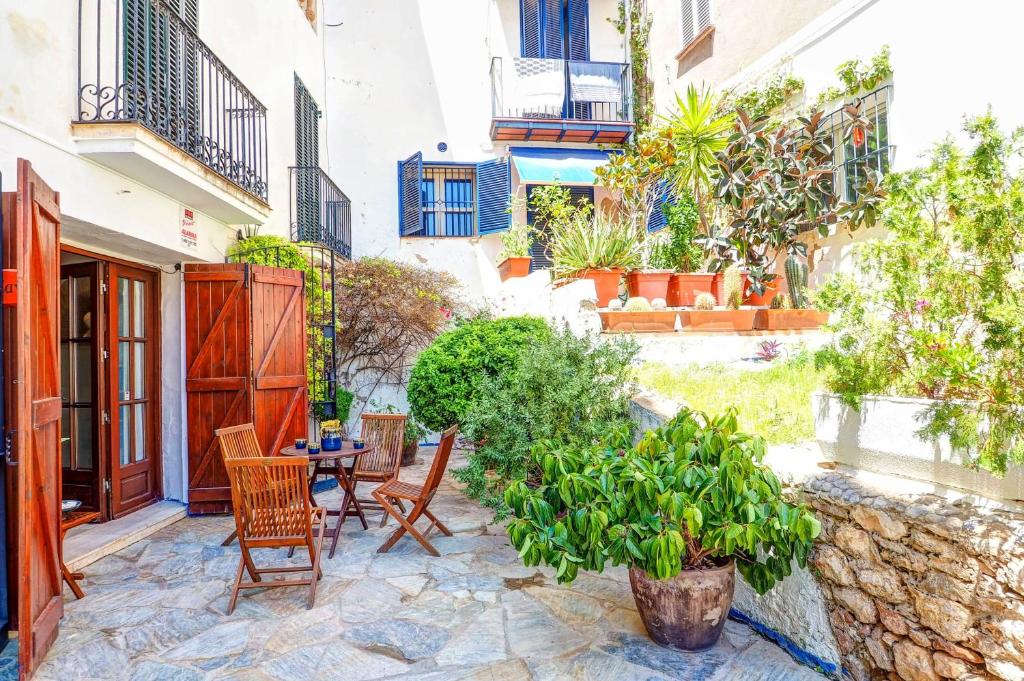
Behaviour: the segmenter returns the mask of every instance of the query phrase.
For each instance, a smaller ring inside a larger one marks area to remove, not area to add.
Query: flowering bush
[[[1001,475],[1010,461],[1024,462],[1024,419],[1020,418],[1024,397],[1024,242],[1024,177],[1020,172],[1022,130],[1004,135],[990,113],[967,121],[965,128],[975,147],[966,153],[949,139],[935,147],[928,167],[886,177],[888,198],[882,215],[891,237],[860,246],[857,276],[835,276],[817,291],[817,305],[834,313],[834,342],[818,353],[818,365],[829,369],[828,387],[854,407],[865,394],[920,396],[940,401],[929,410],[921,436],[948,435],[953,445],[975,454],[975,464]]]

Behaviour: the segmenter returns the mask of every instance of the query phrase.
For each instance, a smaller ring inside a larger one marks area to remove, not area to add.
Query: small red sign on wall
[[[2,301],[3,306],[7,307],[16,305],[17,299],[17,271],[13,269],[4,269],[2,272],[2,282],[3,286]]]

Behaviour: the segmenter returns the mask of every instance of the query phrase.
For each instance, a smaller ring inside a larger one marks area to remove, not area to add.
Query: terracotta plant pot
[[[418,442],[411,442],[413,443],[404,444],[403,447],[401,457],[401,466],[407,466],[412,465],[415,463],[418,450]]]
[[[764,294],[757,294],[747,288],[747,295],[744,304],[754,306],[769,306],[774,298],[780,293],[786,291],[786,282],[783,276],[777,276],[774,280],[765,284],[766,288]],[[745,280],[744,286],[749,288],[749,281]]]
[[[589,269],[578,273],[578,277],[594,281],[597,295],[597,300],[598,307],[607,307],[610,301],[618,297],[619,293],[619,285],[623,272],[623,268],[610,268],[608,269]]]
[[[664,310],[656,311],[632,312],[620,311],[603,311],[599,312],[602,322],[603,330],[610,332],[671,332],[675,331],[677,317],[686,313],[677,311]]]
[[[752,309],[742,309],[736,310],[722,309],[714,310],[689,310],[684,321],[685,330],[692,331],[727,332],[751,331],[754,327],[754,323],[758,310]]]
[[[525,257],[513,257],[507,258],[499,264],[498,269],[502,282],[512,278],[524,277],[529,275],[530,271],[531,258],[527,256]]]
[[[629,572],[631,586],[638,611],[650,637],[659,645],[685,651],[700,651],[711,647],[718,641],[728,616],[733,598],[735,583],[735,563],[731,561],[721,567],[699,570],[683,570],[676,577],[665,580],[652,579],[641,569],[631,568]]]
[[[756,312],[755,328],[761,330],[781,330],[816,329],[828,321],[830,313],[809,309],[763,309]]]
[[[666,299],[669,282],[673,274],[671,270],[632,270],[626,276],[627,291],[630,297],[644,297],[651,301],[658,298]]]
[[[714,294],[715,273],[676,273],[671,276],[668,287],[666,301],[668,307],[675,307],[692,306],[695,302],[696,297],[701,293]]]

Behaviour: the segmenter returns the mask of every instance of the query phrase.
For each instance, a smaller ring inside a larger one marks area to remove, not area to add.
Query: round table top
[[[282,449],[280,453],[286,456],[306,456],[312,461],[316,461],[348,457],[360,456],[368,453],[374,451],[374,447],[368,444],[360,449],[355,449],[351,440],[343,441],[341,450],[326,451],[322,450],[316,454],[310,454],[307,448],[300,449],[293,446],[289,446]]]

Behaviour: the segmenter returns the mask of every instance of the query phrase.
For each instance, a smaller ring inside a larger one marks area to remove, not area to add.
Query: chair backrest
[[[361,421],[361,437],[368,447],[374,447],[373,451],[356,458],[355,473],[374,473],[389,477],[396,476],[400,467],[406,420],[406,414],[391,414],[363,413]]]
[[[425,496],[429,497],[433,495],[443,478],[451,453],[455,439],[458,430],[458,426],[452,426],[444,431],[441,438],[434,457],[431,467],[425,480],[423,488]]]
[[[253,458],[258,458],[263,456],[252,422],[235,426],[218,429],[214,431],[218,441],[224,459]]]
[[[311,509],[307,486],[308,457],[262,457],[258,458],[237,458],[225,460],[231,484],[232,499],[239,537],[244,540],[277,539],[298,539],[312,536]]]

